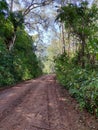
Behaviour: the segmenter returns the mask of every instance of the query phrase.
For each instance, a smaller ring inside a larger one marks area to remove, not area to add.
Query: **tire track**
[[[28,96],[32,88],[32,84],[31,83],[28,87],[28,89],[26,89],[22,94],[21,92],[21,96],[20,94],[16,99],[11,102],[11,104],[7,105],[5,109],[4,107],[4,111],[3,109],[1,116],[0,114],[0,122],[5,118],[7,117],[5,116],[8,116],[13,112],[15,108],[23,102],[24,98],[24,96],[25,98],[27,94]],[[38,84],[38,82],[34,84],[33,89],[33,90],[36,89],[36,87]],[[35,85],[35,88],[34,87]]]
[[[16,96],[17,97],[13,102],[7,105],[5,110],[5,106],[4,109],[0,118],[0,130],[93,130],[93,129],[88,126],[88,123],[94,126],[94,130],[97,130],[98,126],[98,125],[94,119],[89,116],[88,117],[87,119],[91,119],[89,123],[89,121],[90,120],[82,120],[86,123],[80,122],[80,114],[82,118],[82,116],[83,112],[78,111],[75,109],[77,104],[71,97],[66,90],[63,89],[63,94],[61,88],[61,87],[55,80],[55,75],[46,75],[48,76],[43,76],[37,79],[31,81],[31,83],[28,82],[26,86],[26,84],[21,84],[23,87],[20,86],[22,88],[18,90],[20,90],[24,88],[24,87],[28,87],[29,88],[24,89],[25,91],[21,92],[18,96],[18,92]],[[5,101],[7,101],[6,98]],[[86,114],[87,113],[83,114],[86,115]]]

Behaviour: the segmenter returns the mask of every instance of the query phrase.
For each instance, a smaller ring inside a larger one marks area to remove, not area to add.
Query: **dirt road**
[[[85,111],[81,111],[79,110],[77,102],[72,98],[71,97],[66,90],[61,87],[55,80],[55,76],[53,75],[46,75],[48,76],[43,76],[37,79],[28,81],[15,86],[15,87],[5,90],[0,92],[0,130],[98,130],[98,123],[94,118],[94,117],[89,114]]]

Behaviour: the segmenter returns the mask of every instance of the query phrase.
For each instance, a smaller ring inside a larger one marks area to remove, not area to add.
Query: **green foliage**
[[[34,78],[38,76],[42,73],[40,65],[41,63],[36,56],[33,47],[34,49],[34,42],[30,36],[26,33],[22,24],[23,22],[22,12],[21,11],[12,13],[9,13],[8,6],[5,0],[1,0],[0,3],[0,87],[14,84],[20,81],[29,79]],[[13,50],[9,51],[8,48],[9,43],[10,43],[12,38],[15,31],[16,31],[16,39],[15,44],[13,48]]]
[[[11,62],[10,55],[7,50],[6,47],[2,42],[2,40],[0,40],[0,86],[7,85],[9,84],[10,85],[14,83],[14,79],[13,76],[10,71],[11,64],[10,60]]]
[[[79,66],[77,66],[74,64],[72,59],[68,59],[67,55],[65,54],[64,54],[60,56],[55,59],[55,64],[57,77],[60,83],[68,89],[72,96],[73,96],[79,101],[81,108],[85,108],[91,113],[96,114],[94,115],[98,116],[98,70],[94,70],[88,69],[87,68],[83,69]]]
[[[23,30],[18,29],[17,33],[17,37],[16,42],[14,48],[13,52],[14,51],[13,55],[14,53],[14,61],[13,61],[16,72],[15,72],[16,74],[14,75],[20,75],[18,76],[22,78],[22,80],[33,78],[38,76],[39,74],[40,72],[41,74],[41,70],[40,69],[38,74],[38,69],[40,68],[38,64],[39,64],[36,56],[33,50],[33,42],[31,37]]]
[[[0,0],[0,16],[1,14],[5,15],[5,11],[8,11],[8,6],[6,2],[6,0]]]
[[[60,22],[64,22],[65,24],[65,28],[69,29],[71,33],[74,33],[74,35],[78,36],[80,39],[81,40],[80,36],[83,35],[87,36],[86,37],[86,38],[94,33],[98,30],[98,27],[96,23],[98,19],[98,8],[94,5],[90,8],[89,9],[88,4],[87,2],[84,2],[80,3],[80,5],[70,4],[69,4],[65,6],[61,7],[60,11],[56,19],[56,20],[60,20]]]
[[[10,14],[9,18],[12,23],[14,27],[14,31],[16,31],[18,27],[22,28],[23,27],[24,19],[23,14],[22,16],[22,11],[17,11],[15,12],[10,12]]]
[[[87,58],[90,64],[92,64],[92,54],[93,56],[93,62],[94,64],[94,59],[96,59],[96,55],[98,52],[98,46],[97,48],[98,41],[98,37],[97,39],[98,33],[98,7],[94,5],[93,4],[91,8],[88,7],[88,3],[85,1],[86,2],[81,2],[79,5],[75,4],[69,4],[65,6],[61,7],[61,9],[56,19],[65,24],[65,29],[67,29],[73,37],[78,38],[79,43],[78,48],[79,46],[78,52],[79,60],[78,58],[78,62],[84,69],[86,62]]]
[[[10,52],[6,49],[6,45],[5,44],[4,45],[2,40],[0,40],[0,86],[3,86],[10,85],[16,82],[23,80],[25,80],[37,77],[38,76],[42,73],[39,63],[39,62],[33,50],[33,42],[30,36],[23,30],[18,29],[16,42],[15,43],[14,49]]]
[[[61,7],[61,9],[56,19],[65,24],[65,29],[66,29],[70,32],[71,36],[74,40],[74,41],[78,41],[76,44],[76,49],[73,55],[74,56],[68,56],[65,54],[63,54],[55,58],[55,64],[57,77],[59,81],[65,88],[69,90],[70,94],[77,99],[80,104],[81,109],[82,108],[85,108],[91,113],[98,117],[98,9],[96,5],[92,5],[91,7],[88,7],[88,3],[85,1],[86,2],[82,2],[79,4],[69,4],[65,6]],[[79,44],[77,47],[77,43]]]

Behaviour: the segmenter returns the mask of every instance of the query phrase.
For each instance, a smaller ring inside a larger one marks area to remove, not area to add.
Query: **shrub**
[[[96,70],[91,70],[86,68],[84,69],[78,66],[74,65],[72,61],[67,59],[66,55],[62,55],[58,57],[55,60],[55,64],[57,77],[59,81],[65,88],[69,90],[70,94],[77,99],[79,103],[81,108],[85,108],[91,113],[96,114],[94,115],[98,116],[98,71]]]

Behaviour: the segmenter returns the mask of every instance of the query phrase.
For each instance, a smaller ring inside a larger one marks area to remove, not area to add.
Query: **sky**
[[[47,15],[47,13],[50,21],[50,25],[48,29],[46,30],[44,30],[39,24],[39,28],[41,29],[43,35],[42,35],[44,43],[45,44],[46,43],[47,44],[51,44],[51,41],[53,37],[55,37],[55,31],[56,31],[59,32],[59,27],[56,23],[55,21],[57,13],[57,8],[55,7],[60,5],[56,3],[52,4],[54,5],[49,5],[43,8],[42,11],[43,12]],[[31,28],[31,32],[30,30],[29,34],[32,35],[34,34],[34,30],[33,32]],[[90,6],[93,0],[89,0]],[[56,30],[54,31],[52,30]],[[37,33],[36,31],[35,33]]]
[[[28,24],[30,21],[31,23],[31,24],[28,30],[27,26],[26,28],[27,32],[31,35],[33,35],[37,34],[37,31],[34,30],[34,28],[40,32],[41,39],[43,40],[43,44],[51,44],[51,40],[55,37],[56,37],[55,33],[56,31],[59,32],[59,26],[55,23],[55,19],[57,14],[57,8],[54,6],[58,5],[57,6],[59,5],[56,3],[49,5],[43,8],[37,8],[35,12],[37,11],[38,13],[40,10],[41,15],[44,11],[44,15],[45,15],[47,16],[49,20],[49,27],[48,29],[42,28],[42,25],[40,24],[37,25],[39,26],[34,26],[33,24],[34,20],[35,22],[34,15],[30,14],[27,16],[28,21],[27,19]],[[22,1],[23,0],[19,0],[21,4],[22,5],[14,4],[14,9],[17,10],[17,8],[24,7],[24,5]],[[91,4],[93,0],[89,0],[90,4]],[[15,0],[17,4],[17,2],[19,1]],[[6,1],[10,1],[12,0],[8,0]],[[28,0],[29,3],[30,0]],[[47,15],[48,13],[48,16]]]
[[[44,49],[43,50],[39,55],[41,54],[42,55],[44,54],[45,56],[47,49],[44,48],[46,48],[50,45],[53,39],[57,39],[58,38],[56,33],[60,33],[60,29],[58,24],[55,21],[55,20],[57,13],[57,7],[55,7],[60,5],[58,3],[54,3],[54,4],[49,5],[42,8],[37,8],[37,9],[32,11],[32,13],[30,13],[30,14],[26,16],[26,19],[28,23],[32,23],[28,26],[30,26],[28,30],[27,25],[26,28],[25,28],[28,33],[32,36],[33,34],[33,36],[37,34],[39,35],[40,35],[40,39],[35,42],[35,45],[39,46],[38,47],[39,50],[40,46],[41,45],[42,45]],[[49,27],[47,28],[43,27],[43,29],[41,24],[38,24],[38,26],[35,26],[33,23],[36,21],[34,17],[34,13],[37,13],[38,12],[42,15],[46,15],[46,16],[49,20]],[[22,0],[19,0],[20,2],[20,4],[14,4],[14,10],[21,9],[21,6],[23,9],[24,5],[24,3],[23,5]],[[91,4],[93,0],[89,0],[90,4]],[[18,0],[13,0],[17,2]],[[6,1],[10,1],[12,0],[8,0]],[[25,0],[23,0],[24,2]],[[27,0],[25,1],[29,1]],[[38,33],[39,31],[39,34]]]

